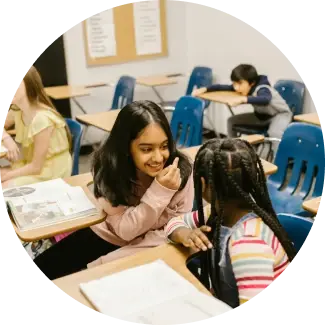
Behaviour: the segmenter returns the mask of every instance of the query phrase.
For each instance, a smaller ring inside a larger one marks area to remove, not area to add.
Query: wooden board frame
[[[159,53],[147,55],[137,55],[136,50],[133,10],[133,3],[128,4],[116,7],[112,9],[114,18],[116,43],[116,56],[98,58],[94,58],[90,56],[88,44],[87,20],[83,21],[83,29],[84,43],[87,65],[90,66],[109,65],[123,63],[140,60],[145,60],[168,56],[167,36],[166,19],[166,0],[156,0],[160,2],[160,25],[161,33],[162,51]]]

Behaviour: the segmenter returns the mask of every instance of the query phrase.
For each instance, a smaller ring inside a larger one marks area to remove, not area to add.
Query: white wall
[[[69,84],[76,85],[93,83],[97,82],[110,81],[116,82],[121,75],[126,74],[136,77],[164,73],[186,72],[187,66],[187,61],[185,56],[186,46],[186,22],[185,3],[173,1],[167,1],[167,32],[168,48],[169,56],[162,58],[133,62],[123,64],[113,65],[96,66],[88,67],[86,62],[83,37],[83,31],[81,23],[75,26],[64,34],[65,51]],[[92,89],[92,96],[78,99],[79,101],[88,112],[96,112],[108,110],[112,100],[114,88],[108,88]],[[167,87],[159,87],[159,91],[164,99],[177,99],[181,93],[185,93],[185,87],[186,85],[185,80],[179,84]],[[144,99],[157,101],[157,98],[150,88],[137,85],[135,93],[135,100]],[[103,133],[91,128],[87,133],[87,140],[92,142],[103,136]],[[71,102],[73,114],[81,114],[77,107]]]
[[[296,70],[278,48],[265,37],[256,30],[240,20],[218,10],[204,6],[190,3],[186,3],[186,29],[188,69],[196,65],[205,65],[213,68],[215,76],[217,82],[224,83],[229,83],[231,70],[240,63],[248,63],[254,65],[260,74],[264,74],[268,75],[271,83],[281,78],[292,79],[301,81],[301,78]],[[214,105],[210,106],[209,113],[214,113],[213,120],[218,120],[218,128],[220,132],[226,132],[226,120],[230,115],[227,109],[222,105]],[[307,91],[304,108],[306,112],[316,111],[309,93]],[[247,109],[235,109],[240,112],[247,111]],[[215,116],[216,110],[219,116]]]
[[[229,83],[231,70],[240,63],[250,63],[257,67],[259,73],[268,75],[271,83],[281,78],[301,80],[299,74],[278,48],[256,30],[243,22],[229,15],[215,9],[195,4],[177,1],[167,1],[167,31],[169,55],[165,58],[114,65],[87,67],[84,48],[82,24],[77,25],[65,33],[64,38],[68,76],[69,84],[82,84],[105,81],[115,81],[123,74],[128,74],[136,77],[162,73],[188,72],[196,65],[205,65],[213,68],[216,82]],[[105,88],[95,89],[89,98],[79,98],[80,103],[90,112],[104,111],[109,108],[112,98],[114,88]],[[226,121],[230,114],[223,105],[210,105],[209,113],[220,132],[226,133]],[[163,98],[169,100],[175,99],[185,93],[187,79],[180,79],[180,84],[173,86],[159,88]],[[142,99],[157,100],[151,88],[136,86],[135,99]],[[93,129],[88,132],[87,139],[92,142],[102,137],[103,133]],[[305,112],[316,111],[308,91],[305,100]],[[246,106],[235,110],[238,112],[248,111],[252,109]],[[73,113],[78,113],[77,108],[72,104]]]

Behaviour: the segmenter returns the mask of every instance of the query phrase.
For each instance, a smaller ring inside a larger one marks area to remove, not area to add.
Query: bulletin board
[[[116,64],[120,63],[168,56],[166,22],[166,0],[155,0],[153,1],[146,1],[119,6],[93,16],[83,22],[83,31],[86,59],[89,66]]]

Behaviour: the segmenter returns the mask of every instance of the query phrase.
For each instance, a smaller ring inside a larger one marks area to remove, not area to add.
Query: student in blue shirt
[[[285,101],[277,91],[269,83],[267,76],[258,74],[256,70],[252,65],[245,64],[241,64],[232,70],[231,77],[232,85],[224,85],[216,84],[206,88],[200,88],[193,91],[192,96],[197,96],[206,92],[219,91],[235,91],[240,95],[229,99],[228,105],[233,106],[237,106],[243,104],[250,104],[254,107],[254,112],[234,115],[228,119],[228,135],[235,138],[237,135],[233,128],[234,126],[239,125],[252,126],[252,128],[257,126],[264,127],[268,127],[268,136],[280,139],[288,125],[292,120],[292,114],[290,109]]]

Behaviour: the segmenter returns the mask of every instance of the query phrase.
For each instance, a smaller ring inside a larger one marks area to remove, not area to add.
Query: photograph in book
[[[78,218],[87,217],[97,213],[97,209],[87,196],[81,187],[71,187],[62,180],[53,182],[51,186],[46,182],[33,185],[5,190],[3,194],[9,210],[17,226],[21,230],[29,230],[54,224]]]

